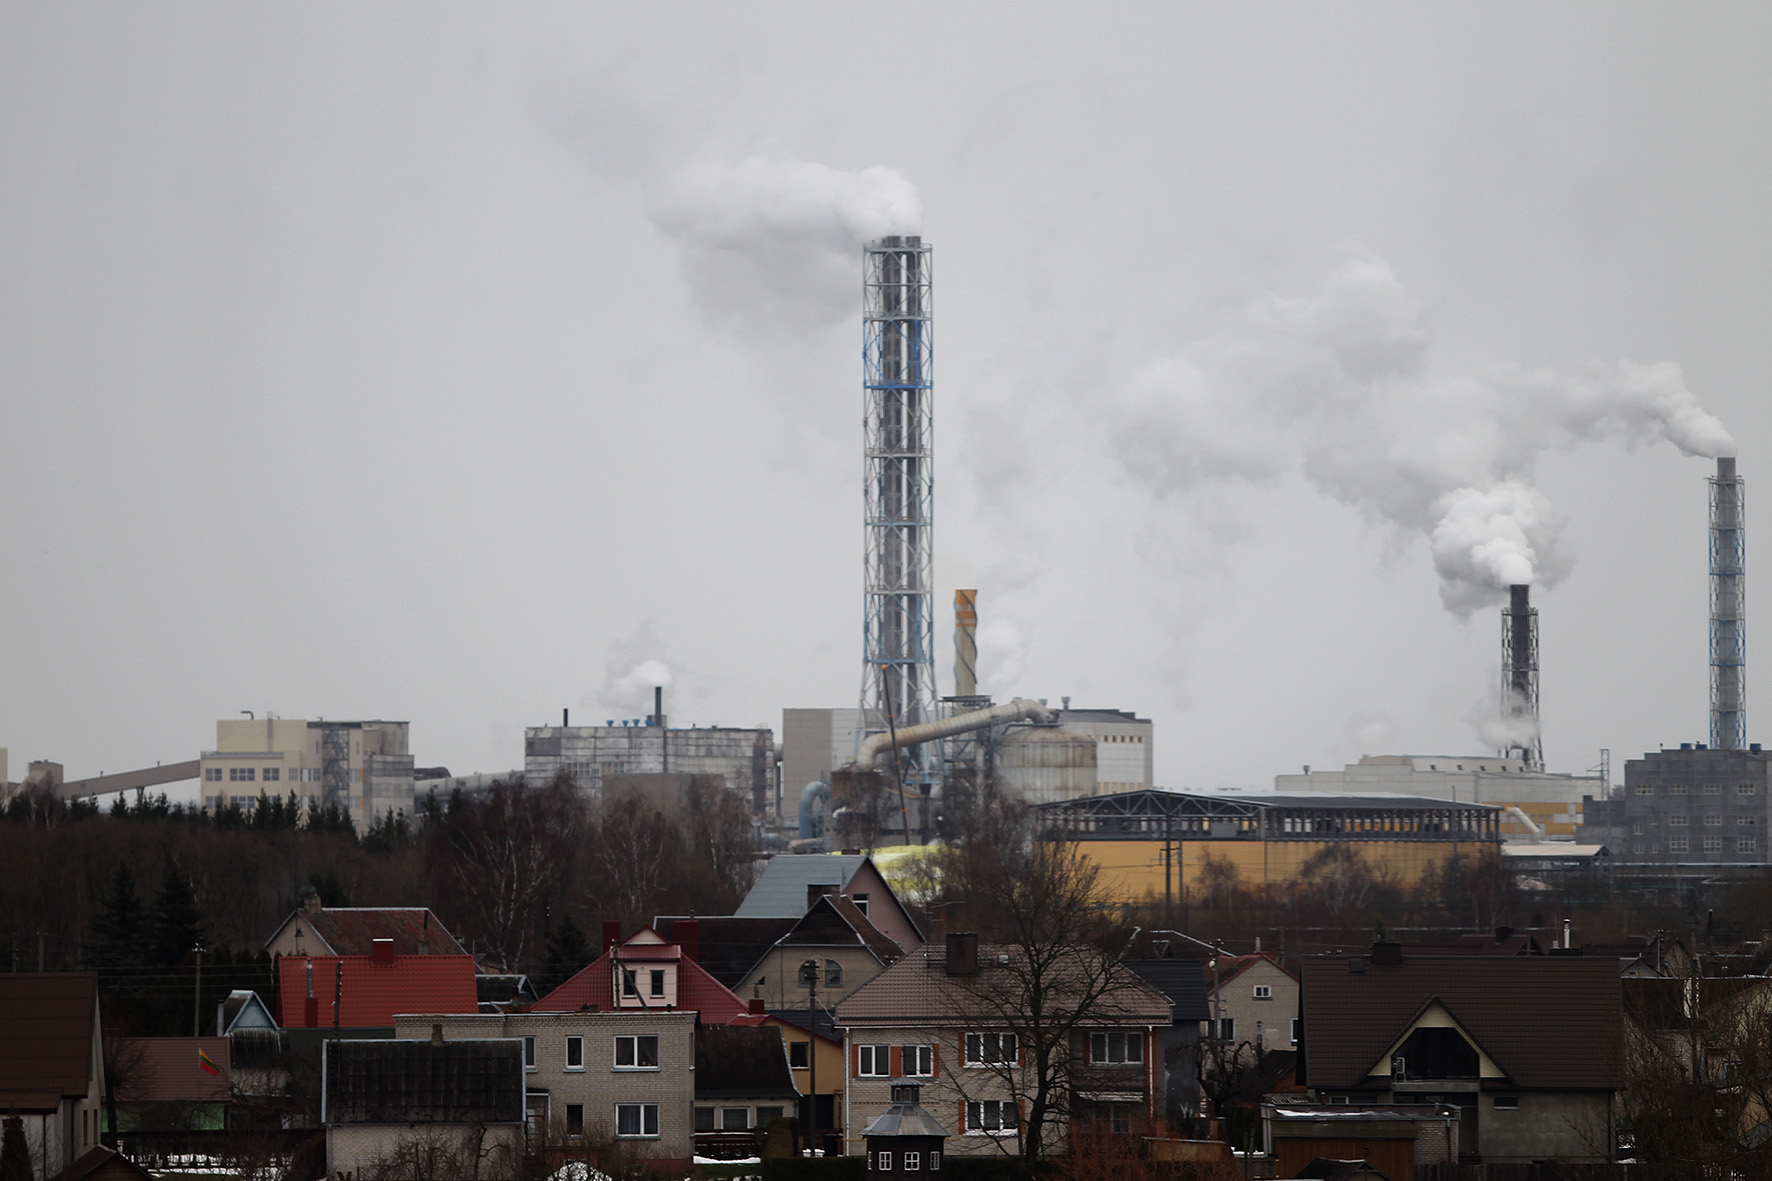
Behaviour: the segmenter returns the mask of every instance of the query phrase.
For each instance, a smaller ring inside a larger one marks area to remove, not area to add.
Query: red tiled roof
[[[369,956],[282,956],[278,961],[279,1020],[286,1028],[333,1027],[335,990],[341,997],[337,1024],[342,1028],[392,1027],[398,1013],[477,1014],[478,1004],[474,962],[470,955],[396,955],[392,964],[375,964]],[[312,963],[316,1017],[311,1023],[306,1016],[307,966]],[[341,986],[335,974],[341,964],[343,972]]]
[[[62,1096],[87,1094],[93,1061],[97,982],[95,973],[0,973],[0,1109],[41,1110],[54,1107]]]
[[[117,1061],[126,1065],[117,1085],[117,1099],[121,1102],[172,1101],[196,1103],[217,1103],[230,1101],[230,1043],[227,1037],[144,1037],[120,1039]],[[219,1070],[214,1076],[204,1069],[198,1052],[202,1051]]]
[[[298,908],[273,935],[272,939],[292,922],[304,922],[336,955],[365,956],[372,954],[374,939],[392,939],[394,953],[402,955],[432,954],[459,955],[467,953],[430,910],[422,908],[323,908],[313,912]]]
[[[677,1011],[693,1010],[699,1013],[703,1024],[729,1025],[747,1013],[747,1005],[692,959],[680,959],[677,971]],[[594,1004],[600,1009],[616,1008],[615,986],[609,952],[602,956],[542,998],[533,1009],[538,1012],[572,1012]],[[657,962],[663,949],[659,944],[619,948],[624,959]]]

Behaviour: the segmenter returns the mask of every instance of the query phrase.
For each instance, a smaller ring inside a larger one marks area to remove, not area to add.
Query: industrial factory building
[[[217,749],[203,752],[198,760],[204,807],[215,810],[227,802],[251,809],[260,795],[285,796],[342,807],[362,824],[392,812],[414,812],[414,759],[409,750],[409,723],[404,721],[338,721],[267,718],[227,719],[217,721]]]
[[[1092,795],[1141,790],[1154,785],[1154,728],[1152,722],[1129,711],[1101,709],[1072,709],[1066,697],[1063,707],[1057,711],[1059,725],[1068,732],[1093,738],[1096,742],[1096,781]]]
[[[1703,744],[1683,744],[1680,748],[1651,752],[1625,763],[1625,786],[1613,799],[1591,801],[1581,835],[1583,842],[1608,845],[1618,865],[1648,867],[1768,865],[1768,826],[1772,821],[1767,754],[1756,743],[1743,750],[1718,750]]]
[[[1603,777],[1548,773],[1531,767],[1525,759],[1496,756],[1429,756],[1387,755],[1365,757],[1336,771],[1323,770],[1275,776],[1274,791],[1285,794],[1398,794],[1451,802],[1482,803],[1525,814],[1523,819],[1509,810],[1500,820],[1503,839],[1573,838],[1582,821],[1583,797],[1605,798],[1609,792]]]
[[[774,734],[769,728],[697,727],[676,730],[668,727],[659,701],[653,714],[645,718],[588,726],[557,725],[525,728],[524,776],[529,783],[547,783],[562,771],[593,798],[602,799],[617,779],[674,775],[685,778],[700,776],[720,778],[726,789],[743,796],[757,825],[773,825],[777,818]],[[646,789],[657,789],[656,779]]]
[[[1038,809],[1046,833],[1071,840],[1102,870],[1104,888],[1119,901],[1176,899],[1200,884],[1208,860],[1230,864],[1244,884],[1290,885],[1306,877],[1312,859],[1333,848],[1351,849],[1379,876],[1406,888],[1417,884],[1438,863],[1455,852],[1467,855],[1496,852],[1500,841],[1501,808],[1394,794],[1351,795],[1301,794],[1218,795],[1150,790],[1058,802]]]

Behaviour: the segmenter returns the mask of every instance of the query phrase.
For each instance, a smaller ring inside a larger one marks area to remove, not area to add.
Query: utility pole
[[[201,977],[203,946],[199,943],[194,946],[196,957],[195,990],[193,1012],[193,1037],[201,1036]]]
[[[809,990],[809,1007],[808,1012],[809,1040],[808,1045],[809,1085],[808,1153],[812,1156],[818,1155],[818,1094],[816,1086],[817,1030],[816,988],[820,966],[817,959],[808,959],[801,964],[800,971],[801,980]]]

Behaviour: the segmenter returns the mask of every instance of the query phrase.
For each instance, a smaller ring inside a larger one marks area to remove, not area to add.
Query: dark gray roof
[[[331,1124],[442,1123],[521,1123],[524,1117],[525,1078],[521,1039],[462,1040],[437,1044],[422,1039],[340,1041],[326,1046],[325,1122]]]
[[[808,886],[825,884],[844,890],[869,858],[860,854],[778,854],[766,864],[756,883],[733,914],[738,918],[801,917],[808,911]]]
[[[751,970],[780,938],[794,928],[799,918],[797,914],[793,916],[746,918],[730,916],[701,917],[697,919],[697,948],[695,959],[706,971],[728,989],[735,989],[741,985]],[[680,918],[660,916],[653,919],[653,929],[668,940],[676,941],[675,926]]]
[[[1169,998],[1173,1007],[1172,1022],[1178,1026],[1211,1018],[1204,978],[1203,961],[1195,958],[1176,957],[1170,958],[1123,961],[1124,966]]]
[[[868,1124],[863,1132],[863,1137],[890,1136],[922,1136],[945,1137],[948,1133],[917,1101],[894,1101],[883,1113]],[[894,1091],[903,1084],[904,1080],[894,1080]]]
[[[1307,956],[1301,974],[1304,1066],[1298,1082],[1314,1087],[1360,1087],[1394,1041],[1406,1032],[1431,1004],[1439,1003],[1515,1086],[1533,1089],[1612,1090],[1624,1085],[1623,1006],[1616,959],[1572,956],[1402,957],[1397,964],[1381,965],[1364,956]]]
[[[695,1031],[695,1098],[699,1100],[728,1099],[797,1099],[799,1094],[793,1080],[780,1030],[772,1026],[726,1026],[704,1025]]]

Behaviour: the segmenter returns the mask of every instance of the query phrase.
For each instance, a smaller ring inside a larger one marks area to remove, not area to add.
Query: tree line
[[[107,809],[38,792],[17,792],[0,811],[0,970],[97,970],[109,1013],[136,1034],[179,1034],[212,1029],[214,1006],[235,986],[266,992],[272,981],[262,944],[313,889],[325,906],[428,906],[468,950],[507,971],[529,973],[545,986],[584,965],[595,953],[585,932],[612,918],[631,928],[659,914],[730,913],[750,885],[758,852],[747,809],[715,779],[692,779],[684,805],[667,813],[639,796],[596,802],[563,775],[545,784],[505,781],[482,793],[454,792],[421,800],[414,815],[385,815],[361,832],[344,810],[263,794],[255,808],[210,810],[168,803],[165,797],[119,798]]]

